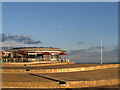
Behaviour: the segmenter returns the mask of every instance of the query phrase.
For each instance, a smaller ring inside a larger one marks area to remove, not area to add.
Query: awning
[[[46,52],[42,53],[44,54],[49,55],[52,53]]]
[[[18,54],[29,54],[24,51],[23,51]]]
[[[62,55],[68,55],[63,52],[59,54]]]

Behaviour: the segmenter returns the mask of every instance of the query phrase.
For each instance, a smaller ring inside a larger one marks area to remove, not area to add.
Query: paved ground
[[[57,79],[59,80],[70,81],[85,81],[94,80],[109,79],[117,79],[118,77],[118,70],[120,70],[120,67],[119,69],[117,68],[111,68],[109,69],[96,70],[90,71],[78,72],[74,72],[60,73],[54,73],[42,74],[38,74],[36,75],[43,76],[44,76]]]
[[[26,73],[17,74],[7,73],[2,73],[2,82],[22,82],[20,83],[25,82],[40,82],[45,83],[43,82],[55,83],[59,81],[87,81],[108,79],[118,79],[118,78],[120,79],[118,76],[118,71],[120,71],[120,68],[109,68],[109,69],[93,70],[92,71],[74,72],[58,73],[52,73],[42,74],[36,73],[38,74]],[[31,67],[28,68],[33,69],[44,69],[59,68],[66,68],[70,67],[68,68],[77,67],[84,67],[93,66],[100,65],[102,64],[76,64],[72,65],[63,65],[47,66]],[[114,86],[110,86],[98,87],[101,88],[107,88],[105,87],[111,88],[115,88],[118,86],[116,85],[112,85]],[[27,67],[11,67],[11,68],[15,68],[16,70],[16,68],[20,69],[25,68]],[[91,88],[88,90],[98,90],[95,88]],[[16,89],[6,89],[9,90],[16,90]],[[7,68],[11,69],[9,67],[6,67]],[[21,89],[19,90],[24,90],[25,89]],[[106,64],[104,64],[101,65],[105,65]],[[75,89],[74,89],[72,90],[77,90]],[[4,88],[3,90],[5,90]],[[5,69],[5,66],[4,68]],[[17,89],[18,90],[20,89]]]
[[[47,90],[120,90],[120,86],[119,88],[115,88],[119,86],[115,85],[112,85],[114,86],[107,86],[101,87],[97,87],[83,88],[71,88],[73,89],[69,88],[62,88],[56,89],[58,88],[52,89],[44,89]],[[22,88],[24,89],[16,88],[18,89],[9,88],[5,88],[1,90],[45,90],[43,89],[30,89]]]
[[[7,64],[6,67],[2,67],[2,69],[27,69],[25,68],[34,69],[55,69],[66,68],[70,68],[83,67],[96,66],[100,65],[98,66],[106,65],[108,64],[66,64],[64,65],[59,65],[45,66],[34,66],[30,67],[32,66],[26,67],[27,66],[21,67],[17,66],[19,67],[14,67],[14,65],[10,67],[7,67]]]
[[[42,77],[46,77],[59,80],[70,81],[86,81],[93,80],[108,79],[117,79],[118,77],[118,68],[111,68],[109,69],[95,70],[91,71],[77,72],[72,72],[60,73],[56,73],[40,74],[28,74],[30,73],[26,74],[10,74],[12,73],[8,74],[2,73],[2,81],[5,82],[40,82],[38,81],[43,82],[49,81],[49,82],[51,81],[52,83],[52,80],[46,79]]]
[[[51,80],[42,78],[43,77],[38,77],[32,76],[28,74],[4,74],[3,72],[2,77],[2,82],[53,82]]]

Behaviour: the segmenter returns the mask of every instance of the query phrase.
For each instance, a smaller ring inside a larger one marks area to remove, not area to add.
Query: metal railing
[[[49,58],[2,58],[1,61],[4,62],[30,62],[39,61],[37,62],[42,61],[52,61],[65,62],[69,62],[69,59],[56,59],[52,60]]]

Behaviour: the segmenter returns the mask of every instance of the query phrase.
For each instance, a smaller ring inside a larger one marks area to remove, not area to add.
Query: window
[[[29,58],[35,58],[35,55],[29,55]]]
[[[57,55],[51,55],[51,59],[58,59],[60,57]]]
[[[37,54],[37,58],[43,58],[43,54]]]

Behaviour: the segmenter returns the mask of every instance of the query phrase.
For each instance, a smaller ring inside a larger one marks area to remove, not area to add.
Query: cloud
[[[101,49],[101,46],[97,46],[96,49]],[[105,49],[104,45],[103,47],[102,45],[102,49]]]
[[[119,46],[114,46],[114,49],[119,50],[120,50],[120,46],[118,45]]]
[[[84,42],[77,42],[77,44],[84,44]]]
[[[30,44],[37,44],[41,43],[41,41],[37,41],[33,40],[30,36],[26,35],[10,35],[2,34],[0,35],[0,39],[1,41],[0,42],[5,42],[11,41],[22,42]]]
[[[8,40],[8,38],[5,34],[1,34],[0,37],[0,42],[4,42]]]
[[[71,55],[80,55],[88,53],[87,52],[87,50],[72,50],[66,54]]]
[[[23,43],[21,42],[11,41],[9,42],[0,42],[0,47],[19,47],[23,46]]]
[[[92,47],[87,50],[94,50],[101,49],[101,46],[96,46],[98,47]],[[102,45],[102,49],[105,49],[104,45],[103,47]]]
[[[97,52],[93,52],[87,49],[82,49],[84,50],[71,50],[71,51],[67,53],[67,57],[71,60],[69,61],[78,62],[84,63],[93,62],[97,62],[95,61],[97,57],[96,58]],[[92,56],[90,55],[94,55],[94,57]]]
[[[71,50],[71,51],[67,53],[67,56],[70,60],[71,61],[85,63],[90,63],[94,62],[95,63],[99,63],[101,56],[101,52],[97,50],[101,48],[99,47],[92,47],[88,49],[75,50]],[[111,49],[113,50],[104,49],[107,47],[102,47],[104,48],[103,53],[103,61],[106,62],[118,62],[118,51],[117,53],[118,49],[116,48]]]
[[[67,53],[70,55],[83,55],[88,54],[86,55],[91,55],[91,51],[93,55],[94,54],[98,53],[99,52],[95,50],[100,49],[100,47],[96,46],[98,47],[92,47],[88,49],[75,50],[71,50],[71,51]],[[104,49],[106,47],[101,47]],[[92,51],[93,50],[95,51]]]

